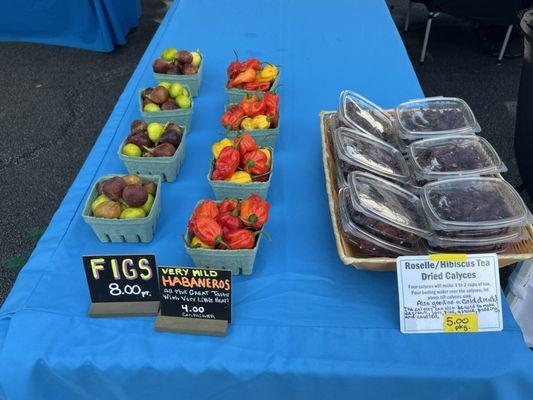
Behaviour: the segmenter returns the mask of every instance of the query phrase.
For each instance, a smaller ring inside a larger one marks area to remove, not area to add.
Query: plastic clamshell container
[[[183,132],[181,141],[173,156],[171,157],[134,157],[128,156],[122,153],[122,149],[126,143],[126,138],[121,144],[118,150],[118,156],[124,163],[129,173],[149,175],[159,175],[163,181],[170,182],[174,182],[176,179],[185,158],[185,143],[187,131],[183,126]]]
[[[417,141],[408,146],[408,158],[417,180],[428,181],[464,176],[490,175],[507,171],[506,167],[495,150],[486,139],[478,136],[468,136],[454,135]]]
[[[521,227],[516,228],[512,228],[503,234],[494,236],[474,237],[469,238],[467,237],[452,237],[433,235],[427,238],[428,243],[431,247],[448,248],[466,248],[470,249],[479,248],[486,248],[495,245],[505,243],[518,242],[528,238],[528,234],[525,228]]]
[[[249,135],[253,137],[259,147],[268,147],[273,149],[275,146],[276,140],[279,135],[280,131],[280,123],[281,118],[278,118],[278,123],[276,127],[267,129],[261,129],[245,130]],[[231,138],[237,137],[238,131],[232,130],[227,132],[227,137]],[[225,103],[224,110],[226,111],[232,106],[239,103]]]
[[[217,200],[222,200],[226,198],[231,198],[244,199],[255,193],[265,199],[267,198],[268,192],[273,174],[274,160],[274,153],[272,148],[269,148],[271,156],[271,164],[270,173],[266,182],[260,182],[238,183],[222,180],[212,180],[211,177],[214,167],[214,161],[211,162],[211,167],[207,179],[212,189]]]
[[[360,130],[388,143],[394,145],[397,143],[394,121],[384,110],[364,97],[352,91],[346,90],[341,92],[340,97],[338,115],[340,122],[346,126]]]
[[[374,235],[358,225],[352,220],[349,209],[351,200],[350,199],[349,189],[345,187],[340,189],[339,194],[339,210],[342,228],[345,238],[363,255],[368,255],[382,257],[390,256],[395,257],[400,255],[422,254],[422,248],[419,242],[415,242],[412,247],[407,247],[394,244]]]
[[[410,172],[407,164],[401,152],[394,147],[375,137],[361,131],[344,127],[340,127],[334,131],[333,137],[333,141],[336,158],[339,168],[344,173],[341,179],[350,172],[360,170],[370,172],[388,179],[394,181],[406,184],[410,183]]]
[[[117,176],[126,176],[123,174],[110,174],[100,177],[93,187],[86,201],[84,208],[82,212],[82,216],[86,223],[90,225],[101,242],[108,242],[119,243],[126,242],[130,243],[141,242],[151,242],[154,234],[161,207],[161,178],[157,175],[140,175],[143,182],[150,181],[154,182],[157,186],[156,194],[154,198],[154,202],[149,214],[143,218],[120,219],[116,218],[111,219],[105,218],[100,218],[93,216],[91,205],[98,195],[98,187],[99,183],[107,179]]]
[[[190,91],[191,96],[196,97],[199,95],[199,90],[201,85],[202,79],[202,75],[204,60],[204,55],[200,53],[201,57],[201,62],[197,74],[184,75],[170,74],[153,73],[155,79],[158,83],[163,82],[175,83],[176,82],[188,87]]]
[[[368,216],[382,221],[389,225],[404,231],[409,232],[421,237],[427,237],[430,233],[424,215],[420,200],[417,196],[401,187],[384,179],[365,172],[353,172],[348,175],[348,187],[350,191],[350,196],[354,208]]]
[[[254,249],[224,250],[200,248],[193,248],[186,245],[191,242],[193,235],[188,229],[185,235],[186,240],[184,245],[186,252],[190,255],[194,262],[196,267],[201,268],[230,270],[233,275],[243,274],[248,275],[252,273],[256,256],[260,244],[262,233],[258,234]],[[196,208],[201,202],[200,200],[195,207]]]
[[[232,89],[227,88],[228,80],[225,85],[224,89],[227,95],[228,95],[229,103],[237,103],[242,100],[243,96],[256,94],[259,98],[263,98],[265,91],[246,90],[235,88],[230,88]],[[274,81],[273,81],[271,86],[268,92],[272,92],[276,90],[279,85],[279,81],[281,72],[279,70],[278,75]]]
[[[425,138],[448,135],[471,135],[480,131],[480,127],[472,111],[468,105],[464,100],[458,98],[442,97],[427,98],[412,100],[399,104],[395,109],[396,120],[398,125],[398,132],[401,139],[411,141]]]
[[[530,212],[514,188],[507,182],[501,178],[483,177],[465,177],[431,182],[425,185],[421,193],[421,202],[432,230],[448,232],[461,231],[472,231],[478,234],[486,231],[487,235],[491,235],[489,231],[505,233],[508,228],[528,225],[532,219]]]
[[[191,132],[192,116],[193,115],[194,101],[191,96],[191,104],[190,108],[184,109],[166,110],[162,110],[155,112],[144,112],[143,109],[142,93],[145,88],[139,90],[138,101],[139,99],[139,108],[142,116],[146,123],[158,122],[164,124],[167,122],[172,122],[185,127],[189,133]],[[187,89],[189,93],[191,93],[189,88],[185,85],[182,86]]]

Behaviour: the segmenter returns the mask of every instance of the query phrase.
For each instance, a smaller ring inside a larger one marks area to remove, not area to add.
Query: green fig
[[[146,216],[146,214],[143,208],[129,207],[127,208],[126,208],[121,212],[119,217],[122,219],[141,218],[147,217]]]
[[[94,214],[96,207],[100,204],[106,201],[107,201],[111,200],[106,196],[107,195],[101,194],[92,202],[91,207],[91,209],[93,213]]]
[[[176,102],[180,108],[186,109],[191,107],[191,98],[187,95],[180,95],[176,98]]]
[[[143,109],[144,112],[158,112],[160,111],[160,107],[156,104],[152,103],[149,103],[145,105]]]
[[[149,215],[151,209],[153,205],[155,199],[153,195],[149,193],[147,201],[140,207],[145,211],[146,215]]]
[[[127,144],[123,146],[122,151],[123,154],[130,157],[139,157],[142,155],[142,151],[140,147],[135,144],[131,143],[127,143]]]

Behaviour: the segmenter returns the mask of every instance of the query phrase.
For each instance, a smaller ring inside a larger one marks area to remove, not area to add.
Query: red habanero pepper
[[[223,234],[222,227],[218,224],[214,218],[204,216],[200,216],[195,219],[195,221],[193,233],[203,242],[208,245],[213,246],[217,244],[224,243],[223,238]]]
[[[241,203],[239,214],[241,219],[245,225],[260,229],[268,219],[269,208],[270,206],[268,202],[263,200],[259,195],[253,194],[247,199],[242,202]]]
[[[248,98],[244,97],[239,104],[239,108],[248,116],[254,118],[256,115],[265,114],[266,110],[264,102],[257,97],[258,96],[254,94]]]
[[[237,169],[239,165],[241,157],[238,150],[231,146],[228,146],[223,148],[215,162],[215,169],[211,177],[212,180],[224,180],[230,177]]]
[[[226,211],[228,212],[221,213],[217,216],[216,220],[223,229],[223,234],[225,235],[229,232],[243,228],[243,223],[239,218],[237,213]]]
[[[243,64],[238,61],[237,60],[232,62],[231,62],[227,69],[227,75],[229,79],[233,79],[234,78],[238,75],[240,67]]]
[[[189,229],[193,230],[194,225],[195,223],[195,219],[199,216],[205,216],[213,218],[216,218],[219,213],[218,205],[212,200],[204,200],[196,207],[192,214],[188,224]]]
[[[278,94],[270,92],[266,92],[262,100],[265,105],[265,114],[271,117],[271,123],[273,127],[277,126],[279,117],[279,98]]]
[[[267,156],[262,151],[258,150],[254,150],[246,153],[242,158],[241,165],[242,169],[247,172],[253,175],[259,175],[267,173],[269,171],[270,167],[268,163]]]
[[[268,91],[270,88],[271,82],[262,82],[248,81],[243,84],[242,88],[245,90],[263,91],[264,92]]]
[[[237,146],[237,148],[241,156],[243,156],[247,153],[258,149],[258,145],[251,135],[245,132],[243,132],[233,139],[233,141]]]
[[[220,202],[218,206],[219,210],[220,213],[227,212],[227,211],[232,212],[236,209],[238,209],[239,201],[236,199],[228,199],[226,198]]]
[[[223,115],[221,119],[222,126],[226,129],[237,130],[239,129],[241,121],[246,117],[245,113],[236,105],[229,108]]]
[[[249,230],[245,229],[238,229],[240,230],[230,231],[224,235],[224,239],[230,249],[234,250],[241,249],[252,249],[255,245],[255,237],[254,233]]]
[[[251,58],[241,63],[240,68],[240,72],[241,72],[247,69],[253,69],[256,71],[260,71],[262,68],[261,62],[257,59],[255,58]]]
[[[252,69],[253,68],[248,68],[243,72],[239,73],[236,77],[228,82],[227,87],[228,88],[239,87],[237,86],[249,83],[250,83],[255,81],[257,73],[256,70]],[[269,82],[266,83],[270,84]]]

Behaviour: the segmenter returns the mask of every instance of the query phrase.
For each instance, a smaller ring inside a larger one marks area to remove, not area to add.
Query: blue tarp
[[[321,109],[335,109],[340,90],[352,88],[385,107],[423,95],[385,3],[377,0],[337,0],[333,2],[272,0],[263,4],[259,13],[248,1],[216,2],[205,0],[175,1],[137,68],[84,165],[0,312],[0,394],[9,399],[153,399],[157,398],[210,399],[342,399],[365,398],[422,399],[434,398],[505,399],[531,398],[533,391],[533,360],[506,305],[503,333],[402,335],[399,330],[396,274],[361,271],[342,265],[337,256],[329,215],[322,167],[318,114]],[[276,166],[270,191],[271,217],[266,227],[273,242],[262,241],[253,275],[233,277],[233,320],[226,338],[218,338],[154,332],[154,318],[91,319],[87,315],[90,300],[80,255],[102,253],[155,253],[160,265],[191,265],[181,240],[189,215],[198,199],[213,197],[206,179],[212,142],[220,138],[220,119],[224,104],[225,67],[231,60],[234,48],[242,57],[255,56],[283,66],[281,97],[281,134],[276,145]],[[151,61],[168,46],[201,49],[205,56],[204,81],[194,105],[193,130],[187,139],[186,158],[177,182],[163,185],[162,211],[153,244],[101,244],[80,216],[82,205],[94,181],[102,174],[126,172],[115,153],[132,120],[140,117],[135,93],[152,82]]]
[[[23,0],[9,1],[0,1],[0,41],[13,41],[34,42],[81,48],[91,50],[107,52],[112,51],[116,45],[124,45],[126,41],[126,36],[130,29],[138,25],[138,21],[141,14],[140,0]]]

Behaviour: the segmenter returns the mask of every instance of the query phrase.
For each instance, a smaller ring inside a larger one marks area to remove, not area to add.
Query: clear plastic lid
[[[484,138],[477,136],[468,136],[455,135],[426,139],[412,143],[408,148],[408,158],[417,179],[429,181],[446,178],[471,175],[487,175],[506,171],[507,169],[494,149]]]
[[[503,179],[487,177],[464,177],[432,182],[425,185],[421,193],[422,204],[430,225],[434,230],[445,231],[456,231],[471,230],[478,231],[493,229],[497,230],[510,227],[525,226],[531,222],[531,214],[514,188]]]
[[[416,235],[424,237],[430,234],[421,206],[420,198],[401,187],[386,180],[364,172],[351,172],[348,177],[348,187],[350,191],[352,203],[356,209],[372,217],[380,220],[405,231],[415,233]]]
[[[452,248],[461,248],[459,247],[470,248],[483,247],[496,244],[517,242],[528,238],[528,234],[525,228],[521,227],[514,229],[510,229],[506,232],[500,235],[479,237],[454,237],[434,235],[427,238],[429,245],[433,247]]]
[[[454,134],[466,135],[481,131],[479,125],[472,111],[466,102],[457,98],[437,97],[433,97],[408,101],[400,104],[395,109],[396,118],[398,125],[400,138],[412,140]]]
[[[342,228],[346,239],[362,253],[377,256],[390,256],[420,254],[424,248],[421,241],[410,244],[410,247],[401,246],[382,239],[368,232],[353,222],[349,211],[350,199],[349,189],[345,187],[340,189],[339,194],[339,211],[341,219]]]
[[[341,92],[339,106],[338,116],[340,120],[344,125],[361,130],[379,139],[391,144],[395,144],[396,140],[394,122],[392,118],[379,107],[364,97],[352,91],[346,90]]]
[[[365,170],[395,181],[406,183],[410,181],[410,172],[407,164],[401,152],[389,144],[363,132],[345,127],[342,127],[335,130],[333,140],[337,161],[340,165],[340,169],[347,172],[357,170]],[[349,164],[349,166],[343,167],[343,163]]]

